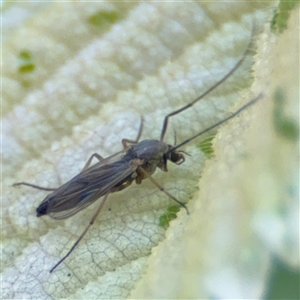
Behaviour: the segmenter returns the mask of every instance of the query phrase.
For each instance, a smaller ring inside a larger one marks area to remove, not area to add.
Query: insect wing
[[[112,190],[113,188],[126,182],[135,169],[130,163],[121,159],[115,155],[113,155],[113,160],[106,159],[96,164],[85,170],[76,176],[46,197],[37,209],[37,211],[45,205],[46,211],[42,214],[46,214],[55,219],[65,219],[75,214]]]

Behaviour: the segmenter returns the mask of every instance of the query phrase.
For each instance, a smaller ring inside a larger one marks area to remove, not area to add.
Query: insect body
[[[45,198],[36,210],[38,217],[48,215],[55,219],[64,219],[73,215],[106,194],[122,190],[127,187],[134,181],[139,185],[146,178],[154,173],[157,167],[166,172],[167,170],[167,159],[180,165],[184,160],[183,155],[176,151],[172,151],[164,159],[164,154],[173,147],[157,140],[145,140],[131,146],[126,146],[123,156],[116,161],[111,161],[110,158],[104,159],[100,162],[88,168],[85,167],[83,171],[54,191]],[[186,206],[178,201],[184,207]]]
[[[143,180],[148,179],[157,187],[169,197],[185,208],[188,214],[187,207],[169,193],[151,177],[157,168],[167,173],[167,162],[170,161],[179,165],[185,161],[182,151],[178,149],[192,140],[204,133],[226,122],[257,101],[259,97],[249,102],[227,118],[201,132],[176,146],[169,145],[163,141],[167,128],[169,118],[189,108],[220,85],[236,71],[246,57],[250,47],[250,42],[243,55],[233,68],[220,80],[208,90],[190,103],[164,117],[163,127],[161,133],[160,140],[151,140],[149,139],[139,142],[143,126],[143,119],[137,137],[134,141],[126,139],[122,139],[123,150],[105,159],[95,152],[89,159],[81,173],[80,173],[57,189],[44,188],[29,183],[21,182],[13,185],[25,185],[44,190],[52,191],[41,203],[36,210],[38,217],[48,215],[55,219],[65,219],[75,214],[102,197],[104,197],[89,224],[69,251],[50,271],[51,272],[62,262],[66,259],[78,244],[92,225],[102,209],[107,199],[109,194],[125,189],[135,181],[139,185]],[[92,158],[97,158],[99,162],[91,166]]]
[[[56,219],[64,219],[73,215],[109,192],[112,193],[123,189],[130,184],[131,184],[134,179],[133,173],[134,173],[138,165],[141,164],[141,160],[129,160],[125,157],[117,161],[107,164],[98,163],[90,168],[84,170],[69,181],[64,184],[59,188],[48,195],[36,210],[38,218],[39,216],[48,215]]]

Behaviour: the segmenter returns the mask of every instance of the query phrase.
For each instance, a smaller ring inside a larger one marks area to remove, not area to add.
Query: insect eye
[[[168,159],[174,163],[178,164],[178,165],[184,162],[185,160],[183,155],[178,153],[179,152],[174,152],[176,151],[172,152],[171,152],[168,157]]]
[[[178,156],[179,158],[175,163],[178,165],[182,164],[185,160],[184,156],[180,154]]]

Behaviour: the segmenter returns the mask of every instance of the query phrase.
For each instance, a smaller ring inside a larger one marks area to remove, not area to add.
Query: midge
[[[249,51],[250,42],[241,58],[229,72],[209,89],[193,101],[179,109],[165,116],[159,140],[153,140],[149,139],[139,142],[142,133],[143,123],[143,119],[136,140],[122,139],[123,150],[107,158],[104,158],[96,153],[91,156],[83,169],[80,173],[57,189],[46,188],[24,182],[16,183],[13,185],[26,185],[35,188],[48,191],[52,191],[41,203],[36,210],[38,218],[48,214],[51,218],[58,219],[65,219],[75,214],[91,204],[101,197],[104,197],[86,228],[68,252],[50,271],[50,273],[68,257],[78,244],[93,224],[102,209],[110,194],[124,189],[131,185],[134,181],[139,185],[143,180],[148,179],[157,187],[169,197],[183,207],[184,207],[188,214],[188,209],[185,204],[181,202],[169,193],[150,176],[155,172],[156,167],[167,173],[167,165],[168,160],[178,165],[185,161],[184,152],[178,149],[192,140],[210,130],[211,130],[233,118],[249,106],[255,103],[259,97],[249,102],[234,113],[225,119],[205,130],[175,146],[164,143],[164,139],[168,124],[169,118],[182,112],[192,106],[198,101],[215,89],[234,73],[243,62]],[[92,158],[97,158],[99,162],[91,166]]]

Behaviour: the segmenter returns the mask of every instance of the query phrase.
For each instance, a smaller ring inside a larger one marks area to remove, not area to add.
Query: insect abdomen
[[[44,215],[47,215],[48,211],[48,202],[42,202],[38,207],[36,210],[37,216],[38,217],[40,217]]]

